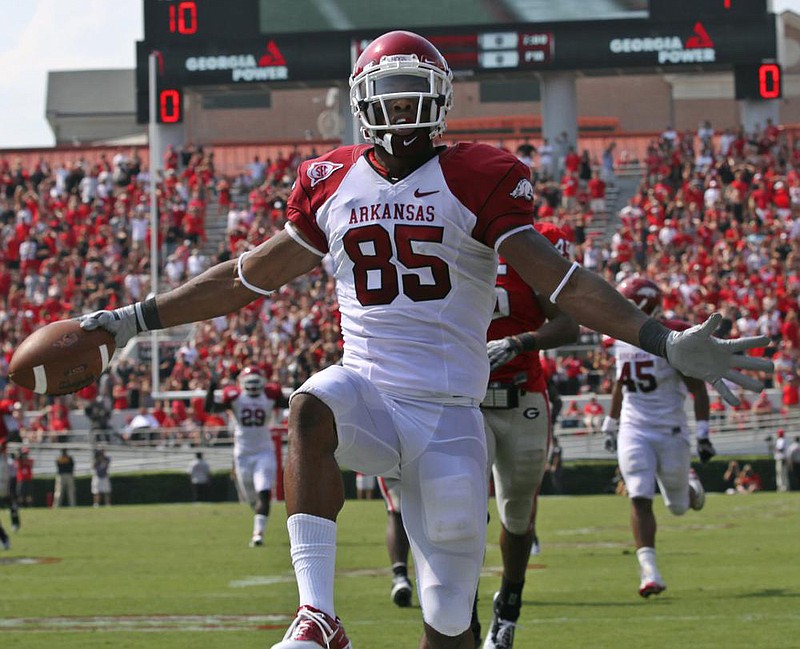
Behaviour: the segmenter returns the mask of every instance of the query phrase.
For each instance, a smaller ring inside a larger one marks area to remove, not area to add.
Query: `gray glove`
[[[720,339],[712,337],[722,317],[718,312],[710,316],[704,323],[679,332],[673,331],[668,335],[666,343],[666,356],[669,364],[685,375],[701,379],[711,384],[730,405],[739,405],[739,400],[725,383],[724,379],[753,392],[760,392],[764,388],[760,381],[737,370],[773,371],[773,363],[769,359],[753,357],[738,353],[751,349],[766,346],[770,339],[766,336],[745,337],[737,339]]]
[[[487,349],[490,365],[490,370],[493,371],[511,360],[523,351],[519,342],[514,337],[507,337],[497,340],[492,340],[487,343]]]
[[[80,325],[82,329],[90,331],[100,328],[104,329],[114,336],[116,349],[123,349],[129,340],[139,333],[136,314],[135,305],[129,305],[112,311],[104,310],[96,311],[79,317]]]

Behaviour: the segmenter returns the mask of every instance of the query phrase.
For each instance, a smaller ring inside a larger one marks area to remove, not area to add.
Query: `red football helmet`
[[[238,381],[241,389],[249,396],[258,396],[264,392],[266,382],[263,376],[254,367],[245,367],[238,376]]]
[[[358,58],[350,79],[350,99],[353,112],[360,120],[362,134],[365,140],[381,146],[394,155],[402,155],[407,148],[411,153],[419,151],[422,145],[427,147],[429,140],[444,132],[446,112],[452,107],[452,74],[444,57],[427,39],[409,31],[393,31],[382,35],[371,42]],[[392,119],[386,102],[408,99],[411,106],[407,114]],[[414,135],[417,128],[428,132]]]
[[[662,296],[662,292],[658,285],[652,281],[642,277],[634,276],[623,280],[618,287],[619,292],[648,315],[653,315],[657,308],[661,307]]]

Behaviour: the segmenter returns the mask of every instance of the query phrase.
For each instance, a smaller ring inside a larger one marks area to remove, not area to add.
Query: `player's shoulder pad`
[[[223,388],[222,393],[222,399],[224,403],[228,403],[236,399],[241,393],[238,387],[230,385]]]
[[[359,158],[370,146],[361,144],[338,147],[318,157],[303,161],[299,166],[297,180],[308,194],[315,193],[320,189],[327,189],[330,184],[338,186],[342,179]]]
[[[439,161],[445,181],[455,197],[474,214],[480,217],[488,216],[490,220],[477,227],[474,237],[493,247],[497,232],[492,232],[494,217],[500,214],[520,214],[532,212],[533,187],[530,168],[509,152],[481,143],[459,143],[440,153]]]
[[[674,331],[683,331],[689,329],[694,325],[686,321],[680,319],[672,318],[665,318],[661,319],[661,323],[668,328]]]
[[[505,150],[483,143],[459,143],[450,147],[440,155],[441,165],[456,165],[473,169],[487,175],[500,174],[505,175],[511,168],[518,166],[529,178],[531,170],[513,154]]]
[[[541,234],[549,239],[553,243],[557,242],[560,239],[568,239],[567,233],[560,227],[548,221],[538,221],[534,223],[534,228]]]
[[[283,395],[282,390],[280,384],[275,382],[268,382],[265,386],[265,393],[267,397],[273,400],[277,401]]]
[[[572,237],[562,228],[550,222],[542,222],[538,221],[534,223],[534,228],[554,245],[565,259],[571,260],[573,255],[572,248]]]

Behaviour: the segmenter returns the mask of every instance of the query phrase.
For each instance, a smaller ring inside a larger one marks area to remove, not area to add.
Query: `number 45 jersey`
[[[439,401],[461,396],[481,401],[489,378],[485,336],[495,304],[496,248],[510,234],[532,227],[532,188],[529,168],[510,153],[484,144],[460,144],[440,149],[439,153],[402,180],[393,181],[380,172],[371,146],[341,147],[322,157],[302,163],[289,202],[287,232],[300,243],[320,255],[331,254],[341,315],[344,344],[343,364],[354,369],[385,393]]]
[[[620,428],[660,431],[671,435],[676,427],[684,432],[688,431],[685,400],[689,392],[680,373],[676,370],[663,358],[649,353],[627,343],[618,340],[613,343],[617,381],[621,382],[624,395],[620,417]],[[673,330],[680,331],[691,327],[688,323],[676,320],[662,320],[663,324]]]

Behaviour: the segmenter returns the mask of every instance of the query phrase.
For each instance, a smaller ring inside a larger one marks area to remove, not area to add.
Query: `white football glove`
[[[737,370],[741,369],[768,372],[773,372],[773,363],[769,359],[753,357],[739,353],[753,348],[764,347],[769,343],[769,338],[765,336],[746,337],[735,339],[719,339],[712,336],[722,318],[718,312],[710,316],[704,323],[679,332],[675,330],[669,334],[666,343],[666,356],[669,364],[685,375],[701,379],[711,384],[727,403],[738,406],[739,400],[722,380],[724,379],[753,392],[760,392],[764,388],[760,381]]]
[[[123,349],[129,340],[138,334],[135,305],[129,305],[112,311],[104,310],[96,311],[79,317],[80,327],[88,331],[103,328],[114,336],[116,349]]]
[[[490,370],[492,371],[505,364],[514,358],[522,351],[522,347],[516,339],[512,337],[507,337],[497,340],[492,340],[487,343],[487,351],[490,364]]]

